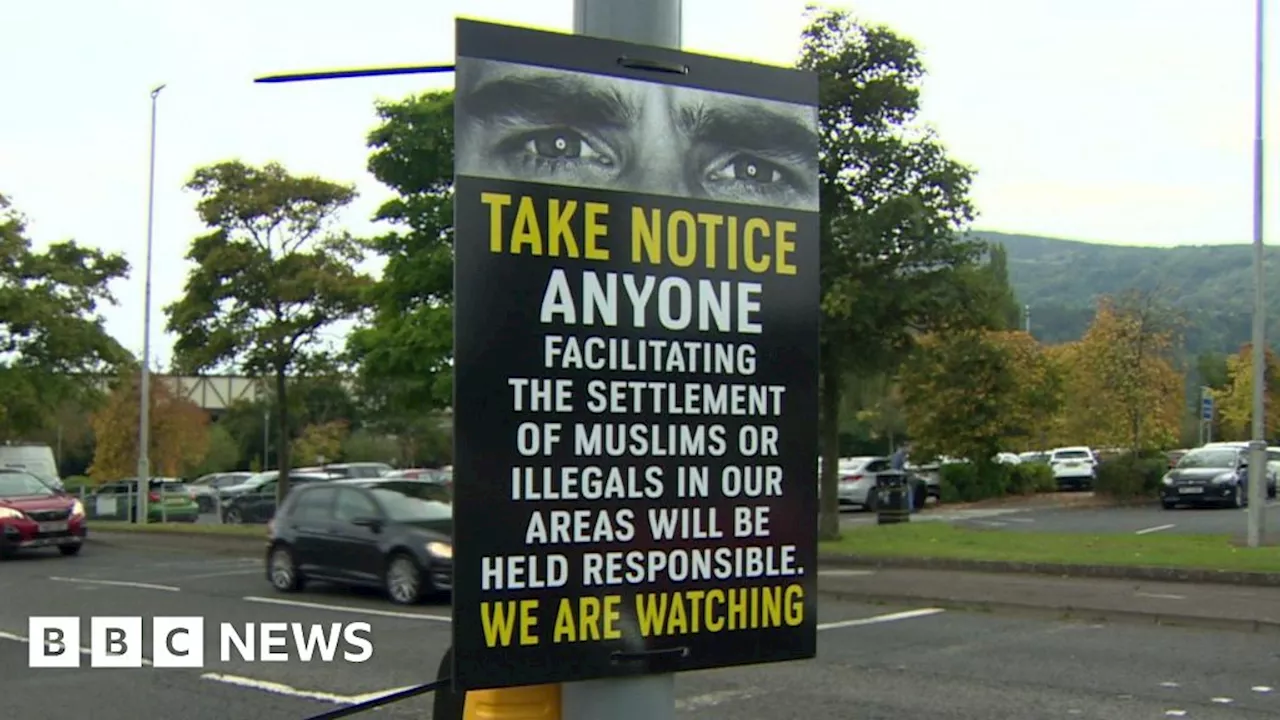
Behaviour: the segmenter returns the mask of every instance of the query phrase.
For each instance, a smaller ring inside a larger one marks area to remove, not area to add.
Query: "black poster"
[[[464,21],[458,23],[455,135],[456,198],[454,679],[465,690],[801,659],[815,656],[816,639],[817,403],[819,304],[817,81],[810,73],[609,41]]]

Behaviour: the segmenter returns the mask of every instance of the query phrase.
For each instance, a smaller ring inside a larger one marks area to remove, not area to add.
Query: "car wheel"
[[[224,522],[227,524],[243,524],[243,519],[238,509],[230,508],[224,514]]]
[[[1173,501],[1163,501],[1161,502],[1163,509],[1168,510],[1173,510],[1177,508],[1177,503]]]
[[[80,552],[83,546],[82,544],[77,544],[73,545],[60,545],[58,549],[63,556],[75,556]]]
[[[1246,506],[1246,497],[1240,485],[1236,485],[1233,489],[1232,495],[1230,501],[1232,506],[1238,509]]]
[[[277,544],[271,551],[268,558],[268,576],[273,588],[281,592],[296,592],[303,589],[305,582],[297,566],[294,555],[289,547],[283,544]]]
[[[384,585],[388,596],[395,604],[406,605],[418,604],[427,594],[424,575],[417,562],[407,553],[398,552],[390,557],[384,575]]]
[[[868,512],[876,512],[878,508],[878,499],[877,494],[874,489],[868,492],[864,506],[864,509]]]

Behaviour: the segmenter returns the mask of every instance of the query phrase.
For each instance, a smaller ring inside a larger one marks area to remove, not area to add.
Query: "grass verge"
[[[871,557],[906,557],[1087,565],[1167,567],[1233,571],[1280,572],[1280,547],[1246,548],[1234,546],[1230,537],[1223,535],[1166,535],[1034,533],[960,528],[939,522],[915,522],[898,525],[870,526],[844,530],[842,540],[819,544],[822,553]]]
[[[98,521],[90,520],[89,531],[131,533],[162,534],[184,536],[220,536],[265,537],[266,527],[261,525],[235,525],[180,523],[157,523],[139,524],[117,521]]]

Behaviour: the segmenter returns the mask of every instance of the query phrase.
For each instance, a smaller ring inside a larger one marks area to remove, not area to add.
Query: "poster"
[[[459,21],[455,106],[455,500],[454,681],[459,689],[493,688],[800,659],[815,655],[819,278],[816,78],[807,73],[591,38]],[[635,69],[618,59],[640,57],[649,69]]]

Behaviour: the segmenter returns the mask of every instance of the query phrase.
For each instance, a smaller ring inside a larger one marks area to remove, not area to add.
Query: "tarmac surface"
[[[34,720],[63,715],[93,716],[101,720],[172,719],[298,720],[346,704],[431,679],[450,635],[447,606],[395,607],[376,594],[318,588],[301,595],[276,595],[263,578],[259,560],[116,548],[93,543],[76,559],[40,554],[0,564],[0,690],[6,719]],[[684,674],[678,679],[679,717],[713,720],[758,720],[802,717],[815,720],[1098,718],[1104,720],[1168,717],[1261,719],[1280,716],[1280,666],[1273,635],[1229,631],[1077,622],[949,611],[923,604],[871,604],[822,598],[819,622],[819,655],[817,660]],[[92,669],[28,669],[28,618],[33,615],[108,615],[203,615],[208,623],[365,621],[371,625],[375,655],[363,664],[218,662],[216,647],[206,648],[206,668]],[[430,699],[414,699],[383,708],[377,718],[430,718]],[[823,586],[852,579],[875,580],[873,571],[830,570],[819,579]]]

